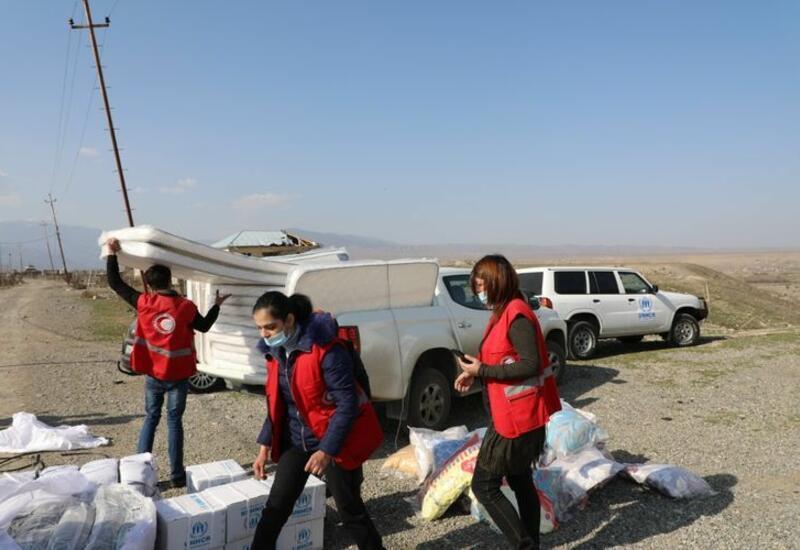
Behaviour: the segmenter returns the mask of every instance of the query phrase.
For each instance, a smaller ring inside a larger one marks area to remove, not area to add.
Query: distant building
[[[25,277],[38,277],[42,275],[42,271],[38,270],[35,266],[29,265],[24,269],[23,273]]]
[[[249,256],[262,257],[303,252],[316,248],[320,245],[315,242],[301,238],[283,231],[270,231],[244,230],[227,237],[211,245],[212,247]]]

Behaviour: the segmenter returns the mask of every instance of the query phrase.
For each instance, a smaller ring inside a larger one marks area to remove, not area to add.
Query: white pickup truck
[[[359,351],[370,377],[373,400],[387,402],[388,416],[407,419],[411,424],[436,429],[446,427],[454,394],[453,383],[457,370],[452,348],[476,355],[490,314],[471,291],[469,283],[470,272],[466,269],[430,267],[426,264],[418,264],[419,272],[413,281],[430,280],[426,305],[348,311],[343,296],[354,291],[337,286],[336,297],[343,304],[335,313],[340,329],[340,336],[351,340]],[[263,359],[252,350],[258,337],[255,328],[245,329],[257,291],[243,296],[240,291],[223,308],[218,325],[204,335],[198,335],[199,370],[210,388],[216,377],[225,379],[231,384],[263,384],[266,374]],[[567,331],[566,323],[552,309],[540,308],[536,311],[546,338],[551,362],[559,380],[564,374]],[[189,285],[190,296],[203,308],[203,303],[215,290],[214,285],[200,285],[206,288]],[[313,302],[324,307],[330,284],[316,292],[306,289]],[[237,315],[237,335],[231,335],[233,321],[225,316]],[[347,267],[332,266],[332,271],[338,269],[345,275]],[[347,285],[351,279],[342,277],[339,284]]]

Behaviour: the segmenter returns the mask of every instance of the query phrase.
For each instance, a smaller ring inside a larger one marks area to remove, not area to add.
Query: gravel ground
[[[561,395],[573,404],[596,414],[611,436],[608,447],[619,460],[678,463],[704,476],[718,492],[716,497],[690,502],[671,501],[619,479],[591,494],[588,506],[554,533],[543,537],[543,546],[556,548],[632,546],[639,548],[799,548],[800,542],[800,408],[796,393],[800,385],[800,337],[795,333],[725,335],[709,326],[701,346],[675,351],[652,339],[637,345],[604,344],[595,360],[571,364]],[[84,454],[48,453],[43,458],[47,464],[82,463],[102,455],[121,456],[133,453],[142,418],[143,400],[142,378],[121,375],[114,366],[120,343],[97,340],[88,327],[91,305],[78,293],[55,283],[32,282],[0,292],[4,306],[0,314],[0,429],[9,425],[11,413],[25,409],[51,424],[87,423],[95,433],[112,439],[112,445]],[[366,466],[363,494],[388,548],[494,548],[503,546],[495,533],[458,510],[433,523],[420,522],[405,499],[415,494],[415,483],[380,474],[382,460],[394,450],[397,422],[385,420],[386,443]],[[190,396],[185,419],[187,464],[230,458],[249,465],[257,449],[254,440],[264,416],[264,400],[257,390],[250,392],[226,392]],[[474,428],[485,424],[479,395],[457,401],[455,416]],[[347,548],[347,535],[336,524],[336,511],[331,506],[326,523],[326,548]],[[154,451],[162,464],[162,479],[166,470],[166,429],[159,428]],[[27,466],[30,456],[2,464],[1,470]],[[405,431],[398,434],[400,446],[408,443]]]

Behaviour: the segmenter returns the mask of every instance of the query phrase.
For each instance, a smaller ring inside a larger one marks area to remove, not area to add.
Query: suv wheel
[[[222,379],[202,372],[198,372],[188,379],[189,385],[189,389],[195,393],[208,393],[213,391],[222,385]]]
[[[437,430],[445,429],[451,407],[451,384],[445,375],[438,369],[428,366],[423,366],[415,373],[412,383],[409,398],[409,423],[413,426]]]
[[[553,370],[555,378],[557,383],[561,383],[564,377],[564,373],[566,369],[566,353],[560,343],[552,340],[546,342],[547,346],[549,363]]]
[[[569,350],[572,357],[578,359],[587,359],[591,357],[596,349],[597,345],[597,330],[593,324],[587,321],[579,321],[570,326],[569,337]]]
[[[690,314],[683,313],[676,316],[670,334],[670,340],[673,345],[680,347],[692,346],[698,342],[700,334],[700,328],[696,319]]]

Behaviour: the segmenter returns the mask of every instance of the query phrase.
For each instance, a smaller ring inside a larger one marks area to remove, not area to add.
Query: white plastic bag
[[[5,497],[0,503],[0,529],[5,529],[15,517],[30,507],[39,504],[43,505],[49,502],[60,502],[79,495],[91,495],[95,486],[82,474],[74,469],[52,470],[49,475],[17,484],[15,488],[6,493]]]
[[[147,497],[153,497],[158,495],[158,478],[155,460],[154,456],[150,453],[142,453],[120,459],[119,464],[119,478],[121,484],[130,486],[141,494]]]
[[[92,448],[109,444],[106,438],[92,436],[86,425],[53,427],[37,420],[35,415],[24,412],[18,412],[12,416],[12,425],[7,429],[0,431],[0,452],[15,454],[42,451],[62,451],[86,448]]]
[[[414,449],[418,464],[417,480],[421,484],[433,470],[435,461],[434,460],[433,449],[437,443],[442,441],[464,439],[469,435],[466,426],[458,426],[449,428],[443,431],[438,431],[421,428],[409,428],[410,433],[409,440]]]
[[[717,494],[703,478],[681,467],[667,464],[628,464],[625,469],[626,474],[637,483],[644,484],[671,498],[688,499],[712,496]]]
[[[143,497],[134,487],[116,484],[99,487],[94,500],[95,514],[94,525],[85,547],[88,550],[149,550],[154,547],[156,535],[156,510],[152,499]]]
[[[602,448],[608,438],[608,433],[597,424],[595,416],[579,409],[575,409],[562,400],[562,410],[553,414],[547,423],[545,449],[538,463],[543,466],[550,464],[553,460],[575,454],[588,447],[595,447]]]
[[[115,458],[108,458],[87,462],[80,468],[80,472],[86,476],[91,481],[97,485],[107,485],[119,482],[119,460]]]

